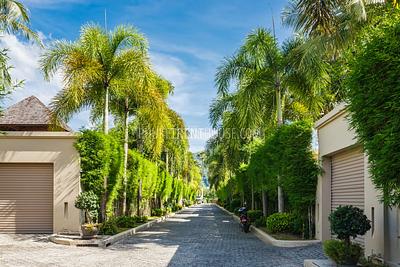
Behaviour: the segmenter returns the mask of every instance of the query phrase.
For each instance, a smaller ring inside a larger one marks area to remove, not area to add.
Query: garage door
[[[53,233],[53,164],[10,164],[0,163],[0,233]]]
[[[350,205],[364,209],[364,156],[361,148],[355,148],[350,150],[336,154],[332,157],[331,184],[331,210],[333,211],[341,205]],[[363,237],[359,237],[355,240],[361,244],[364,243]]]

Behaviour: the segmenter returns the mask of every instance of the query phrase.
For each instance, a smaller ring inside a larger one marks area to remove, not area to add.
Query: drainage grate
[[[97,247],[100,245],[96,244],[78,244],[75,246],[80,247]]]

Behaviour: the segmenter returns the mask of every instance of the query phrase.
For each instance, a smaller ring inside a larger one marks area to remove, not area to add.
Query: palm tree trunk
[[[255,206],[254,191],[254,184],[252,180],[251,185],[251,209],[254,210],[255,210]]]
[[[129,119],[128,98],[126,98],[125,101],[125,106],[124,135],[124,151],[123,180],[123,209],[122,211],[123,215],[126,215],[127,195],[127,173],[128,153],[128,147],[129,131],[128,127]]]
[[[105,99],[104,111],[103,124],[103,129],[105,134],[108,134],[109,122],[109,117],[108,119],[109,111],[109,90],[108,86],[106,86]]]
[[[279,86],[276,91],[277,119],[277,121],[278,127],[282,125],[283,123],[282,104],[283,106],[281,92]],[[278,181],[278,212],[282,213],[284,210],[284,201],[282,189],[280,185],[280,181],[281,177],[279,176],[277,177]]]
[[[105,101],[103,119],[103,128],[104,134],[108,134],[108,121],[109,101],[109,90],[108,86],[105,86]],[[106,174],[103,179],[103,189],[104,191],[101,202],[101,215],[102,221],[106,221],[106,208],[107,196],[108,178]]]
[[[267,216],[267,194],[265,190],[263,190],[262,193],[262,203],[263,215],[266,216]]]

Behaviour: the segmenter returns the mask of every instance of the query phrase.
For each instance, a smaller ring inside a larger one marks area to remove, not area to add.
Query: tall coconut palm
[[[0,0],[0,33],[15,34],[20,34],[29,40],[33,40],[40,43],[37,33],[32,30],[29,26],[30,22],[30,19],[28,15],[28,11],[22,3],[18,1],[12,0]],[[4,49],[0,49],[0,100],[14,88],[19,86],[23,83],[13,81],[11,76],[9,72],[11,68],[8,64],[7,48],[2,48]]]
[[[122,213],[126,215],[127,209],[126,205],[127,193],[127,171],[129,143],[129,117],[134,116],[139,117],[147,115],[146,120],[154,127],[158,127],[153,124],[159,125],[161,119],[161,124],[165,123],[166,118],[162,116],[167,113],[168,108],[164,100],[164,92],[165,88],[160,88],[161,82],[159,77],[151,70],[147,59],[139,53],[136,58],[126,70],[126,76],[116,88],[116,92],[111,99],[111,109],[114,114],[123,121],[124,143],[123,185],[123,204]],[[163,137],[157,136],[152,144],[155,144],[152,150],[155,154],[159,154],[161,151],[160,147]]]
[[[322,106],[323,90],[325,83],[326,72],[324,63],[315,58],[308,57],[307,61],[299,62],[296,56],[291,53],[301,43],[301,39],[296,39],[290,42],[285,43],[284,47],[280,49],[274,37],[267,30],[260,28],[248,35],[244,44],[234,56],[226,59],[218,69],[215,80],[219,95],[222,98],[227,96],[229,87],[232,80],[236,81],[237,90],[232,102],[237,113],[236,117],[240,127],[256,126],[261,127],[265,123],[273,121],[278,126],[284,123],[285,102],[295,101],[306,107],[312,114],[316,114]],[[283,195],[280,185],[278,191],[278,206],[279,212],[284,212]]]
[[[109,120],[109,103],[110,93],[114,94],[117,86],[125,76],[125,72],[132,62],[134,56],[138,53],[146,53],[147,43],[145,38],[133,27],[128,25],[118,26],[111,32],[107,32],[97,25],[89,24],[82,27],[80,37],[77,41],[71,42],[63,40],[53,42],[43,55],[40,62],[41,68],[46,79],[50,79],[57,71],[61,71],[64,83],[62,89],[54,98],[51,104],[51,108],[55,116],[65,120],[69,120],[73,114],[83,109],[92,107],[94,110],[103,109],[103,126],[104,133],[108,134]],[[104,177],[104,192],[101,205],[102,217],[105,220],[105,209],[107,197],[107,177]]]
[[[32,39],[38,41],[39,39],[37,33],[32,30],[29,26],[30,20],[28,13],[28,11],[24,5],[20,1],[12,0],[0,0],[0,30],[2,33],[15,34],[21,34],[27,39]]]
[[[395,6],[397,1],[387,0],[336,0],[332,1],[312,0],[291,0],[282,13],[283,24],[292,27],[297,31],[309,37],[307,44],[303,50],[311,53],[318,53],[322,54],[326,53],[330,56],[337,57],[338,53],[347,47],[353,42],[361,28],[368,22],[368,18],[370,7],[381,5],[387,2],[392,2]]]

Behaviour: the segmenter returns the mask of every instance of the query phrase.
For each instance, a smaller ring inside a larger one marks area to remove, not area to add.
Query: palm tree
[[[273,123],[279,126],[284,123],[285,104],[295,102],[307,109],[312,116],[317,115],[322,106],[326,73],[325,64],[316,58],[307,57],[307,61],[298,61],[298,57],[291,52],[302,43],[301,37],[285,43],[282,49],[279,48],[275,38],[267,30],[260,28],[248,35],[244,44],[234,56],[226,59],[218,69],[215,80],[219,96],[222,99],[231,97],[230,104],[221,104],[222,109],[217,102],[214,107],[218,114],[224,114],[224,108],[237,113],[234,117],[240,127],[256,127],[263,128],[263,124],[269,125]],[[280,186],[278,186],[278,206],[279,212],[283,212],[283,194]],[[228,89],[232,80],[237,82],[237,91],[229,97]],[[214,122],[223,119],[219,116]]]
[[[64,40],[56,41],[46,50],[41,59],[40,65],[46,79],[50,79],[58,70],[62,72],[64,84],[62,89],[54,98],[51,104],[51,108],[55,116],[68,121],[74,113],[78,112],[83,109],[91,107],[96,110],[102,109],[103,125],[103,131],[107,135],[109,124],[109,102],[110,94],[114,94],[117,86],[125,76],[125,70],[129,68],[136,55],[141,53],[146,54],[147,43],[144,37],[133,27],[128,25],[118,26],[111,32],[107,32],[97,25],[88,24],[82,27],[80,38],[74,42],[69,42]],[[104,177],[104,194],[102,198],[101,208],[103,220],[105,218],[105,209],[107,197],[107,177]]]
[[[40,43],[37,33],[30,29],[29,25],[30,21],[27,10],[21,2],[13,0],[0,0],[0,33],[15,34],[22,34],[25,38],[29,40],[33,40]],[[22,82],[14,82],[9,72],[11,68],[8,63],[7,49],[0,49],[0,100],[14,88],[22,85]]]
[[[116,92],[111,99],[111,109],[114,114],[123,121],[124,143],[123,183],[123,206],[122,213],[126,215],[127,209],[127,169],[128,161],[129,139],[129,117],[134,116],[138,117],[147,116],[146,120],[155,127],[160,124],[159,120],[161,120],[161,125],[165,124],[166,117],[162,115],[167,113],[168,108],[164,100],[165,87],[159,86],[164,84],[160,77],[155,74],[150,68],[148,59],[139,54],[136,59],[130,64],[130,68],[126,70],[126,77],[120,84],[116,86]],[[156,155],[160,153],[160,142],[162,142],[162,137],[156,137],[153,143],[154,147],[153,151]]]
[[[282,13],[283,24],[294,28],[296,32],[300,32],[309,38],[303,50],[311,54],[315,53],[324,54],[328,53],[329,57],[337,57],[340,52],[351,44],[357,38],[357,34],[369,20],[370,11],[370,7],[379,6],[387,2],[393,2],[393,5],[397,6],[397,1],[387,0],[336,0],[332,1],[312,0],[291,0]]]
[[[20,1],[12,0],[0,0],[0,32],[4,33],[13,34],[21,34],[27,39],[31,39],[39,41],[38,34],[29,28],[30,19],[28,15],[28,11],[25,7]]]

